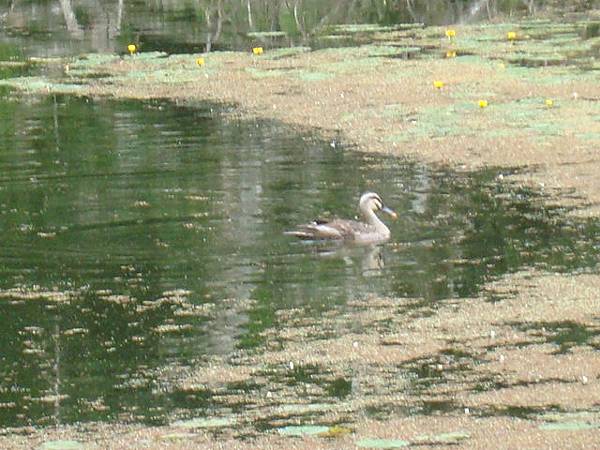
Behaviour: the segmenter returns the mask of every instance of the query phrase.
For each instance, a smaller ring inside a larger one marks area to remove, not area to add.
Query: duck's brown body
[[[350,241],[355,243],[364,244],[383,242],[390,238],[390,232],[388,228],[377,216],[374,212],[380,210],[385,212],[396,219],[396,213],[390,209],[384,206],[383,202],[378,194],[369,192],[362,195],[359,204],[359,208],[364,218],[364,222],[349,220],[337,219],[330,221],[322,221],[318,220],[310,223],[299,225],[296,230],[286,232],[286,234],[292,235],[307,240],[337,240]]]

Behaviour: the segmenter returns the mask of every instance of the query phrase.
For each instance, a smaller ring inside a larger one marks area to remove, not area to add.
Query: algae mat
[[[179,102],[217,101],[237,105],[236,114],[273,118],[329,136],[341,133],[346,141],[364,150],[414,156],[430,161],[456,164],[469,168],[485,165],[521,165],[534,167],[539,171],[525,177],[526,181],[549,188],[576,189],[581,198],[579,203],[593,206],[585,213],[597,215],[600,187],[594,174],[598,162],[594,152],[600,142],[600,88],[597,58],[600,38],[587,35],[588,22],[558,23],[547,21],[530,21],[517,23],[454,27],[452,38],[447,37],[445,28],[372,29],[369,45],[313,51],[304,47],[264,51],[262,55],[234,52],[218,52],[205,55],[202,64],[197,63],[199,55],[169,55],[158,53],[143,53],[130,55],[90,55],[72,60],[37,60],[31,64],[53,66],[58,76],[27,76],[4,80],[0,83],[33,93],[55,92],[135,98],[172,98]]]
[[[526,166],[532,170],[519,178],[557,193],[555,200],[588,207],[581,214],[599,215],[598,149],[600,138],[600,86],[597,75],[598,39],[584,34],[586,25],[539,22],[457,27],[451,40],[441,28],[376,31],[370,44],[344,49],[265,51],[262,56],[230,52],[206,54],[203,66],[196,63],[198,55],[141,54],[130,56],[100,55],[38,63],[56,67],[57,77],[33,76],[2,80],[2,84],[33,93],[59,92],[132,98],[168,98],[187,103],[215,101],[237,105],[231,113],[277,119],[332,139],[342,139],[364,150],[410,156],[469,169],[483,165]],[[293,389],[285,393],[286,404],[270,404],[268,392],[256,402],[268,406],[275,416],[296,417],[298,424],[279,433],[252,434],[249,430],[265,422],[261,415],[237,417],[233,397],[230,416],[188,423],[189,427],[156,427],[91,425],[77,429],[67,427],[41,431],[33,429],[27,437],[6,433],[0,439],[2,446],[25,447],[66,439],[102,448],[190,448],[200,446],[230,448],[330,448],[351,447],[392,448],[407,445],[445,446],[449,443],[460,448],[489,448],[491,435],[513,448],[589,448],[597,444],[600,367],[598,355],[598,276],[593,272],[574,276],[531,271],[508,276],[490,285],[482,298],[446,303],[415,317],[404,317],[403,306],[393,299],[370,299],[349,313],[329,318],[331,327],[346,333],[311,342],[309,359],[301,325],[273,338],[284,345],[268,353],[273,372],[299,372],[288,363],[300,359],[335,367],[331,382],[351,371],[364,375],[366,395],[352,409],[371,411],[368,417],[349,417],[343,408],[302,403]],[[225,361],[214,361],[212,366],[181,380],[191,394],[216,378],[242,384],[263,373],[229,370]],[[326,416],[321,424],[302,424],[302,415],[317,407]],[[410,398],[403,394],[402,383],[416,383],[424,389],[421,398]],[[466,380],[456,375],[467,368],[471,374]],[[394,382],[397,390],[390,393],[384,388]],[[398,381],[400,372],[416,375]],[[266,428],[276,430],[279,424],[275,419]],[[564,190],[574,190],[576,195],[566,198]]]

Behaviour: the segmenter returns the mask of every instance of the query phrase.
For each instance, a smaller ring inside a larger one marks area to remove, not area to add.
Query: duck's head
[[[398,218],[397,217],[397,213],[392,210],[384,205],[383,201],[380,196],[376,193],[372,192],[367,192],[362,195],[359,202],[359,207],[361,211],[368,212],[375,212],[380,211],[384,212],[389,215],[394,219]]]

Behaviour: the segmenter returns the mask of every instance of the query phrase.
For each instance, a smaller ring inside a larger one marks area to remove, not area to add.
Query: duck
[[[335,219],[330,221],[322,220],[316,220],[309,223],[298,225],[295,230],[283,232],[284,234],[294,236],[304,240],[330,240],[350,242],[358,244],[374,244],[384,242],[390,239],[391,234],[389,229],[376,214],[377,210],[383,212],[389,215],[393,219],[397,219],[397,213],[386,206],[380,196],[374,192],[366,192],[360,197],[359,204],[359,209],[363,217],[364,221],[360,221],[340,219]]]

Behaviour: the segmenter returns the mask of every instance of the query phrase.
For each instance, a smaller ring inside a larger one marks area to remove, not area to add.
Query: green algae
[[[550,431],[578,431],[596,429],[600,429],[600,414],[596,411],[578,411],[574,412],[551,412],[540,415],[539,418],[544,422],[537,427],[541,430]]]
[[[43,444],[39,448],[39,450],[78,450],[84,448],[84,444],[77,441],[69,440],[57,440],[53,441],[49,441]]]
[[[284,76],[287,71],[274,69],[269,70],[265,70],[254,67],[249,67],[244,70],[249,73],[256,78],[267,78]]]
[[[527,21],[518,23],[492,24],[459,27],[456,38],[451,41],[445,37],[445,27],[419,28],[366,26],[336,27],[336,31],[350,33],[372,32],[385,41],[353,47],[323,49],[318,51],[321,58],[330,62],[306,69],[261,66],[261,60],[273,60],[298,55],[311,50],[307,46],[268,50],[245,70],[254,78],[288,78],[310,83],[331,80],[342,75],[378,70],[387,58],[406,58],[414,56],[421,58],[439,58],[449,49],[467,54],[458,58],[451,58],[452,63],[492,70],[497,74],[476,84],[456,83],[443,90],[442,95],[453,100],[453,105],[420,108],[410,112],[399,106],[389,106],[345,113],[340,120],[351,121],[370,116],[386,118],[410,118],[403,132],[384,136],[388,142],[403,142],[417,138],[440,138],[459,135],[471,136],[478,134],[489,137],[504,137],[524,130],[534,137],[561,136],[568,132],[586,141],[597,140],[598,132],[593,128],[584,129],[568,115],[560,114],[560,108],[567,108],[571,105],[563,99],[553,108],[544,108],[544,98],[538,96],[510,101],[497,97],[496,84],[514,79],[524,83],[546,86],[575,81],[594,82],[596,75],[593,70],[582,70],[582,63],[594,68],[597,63],[581,55],[598,45],[598,38],[581,39],[582,24],[552,24],[546,21]],[[96,74],[100,83],[134,87],[141,84],[172,85],[202,82],[209,77],[218,76],[220,70],[226,70],[224,60],[234,54],[236,58],[250,58],[248,53],[216,52],[204,56],[205,64],[198,67],[196,55],[167,55],[161,52],[142,52],[131,55],[96,54],[64,61],[66,69],[64,78],[20,77],[0,80],[1,85],[32,93],[69,93],[84,94]],[[423,76],[423,67],[407,62],[402,69],[387,74],[388,80],[400,80]],[[132,70],[106,73],[106,66],[120,61]],[[513,44],[506,39],[507,31],[515,31],[520,38]],[[481,110],[476,104],[479,99],[489,100],[489,107]],[[587,125],[598,122],[588,115],[584,119]],[[438,49],[433,52],[427,46]],[[572,106],[580,109],[582,104]],[[495,126],[489,126],[490,119]]]
[[[115,62],[121,59],[121,57],[117,55],[113,54],[99,53],[91,53],[71,61],[70,62],[69,66],[71,70],[87,70]]]
[[[551,431],[575,431],[595,429],[600,428],[600,424],[592,424],[584,422],[559,422],[555,423],[549,423],[541,424],[539,427],[540,430]]]
[[[328,80],[334,78],[335,75],[331,73],[315,71],[307,72],[309,71],[295,71],[295,75],[298,79],[311,82],[322,81]]]
[[[413,443],[434,445],[447,444],[457,444],[461,442],[470,438],[470,434],[466,432],[459,431],[455,432],[450,432],[433,435],[428,435],[418,436],[412,440]]]
[[[82,92],[86,89],[84,85],[73,83],[73,84],[58,82],[53,82],[43,77],[35,76],[37,77],[23,77],[4,79],[0,79],[0,86],[5,86],[9,87],[30,93],[40,93],[44,94],[54,92],[58,92],[70,94],[77,94]]]
[[[456,38],[451,41],[445,37],[445,27],[421,28],[421,25],[385,27],[361,24],[330,27],[329,31],[344,33],[377,33],[377,38],[383,42],[352,47],[318,50],[326,58],[331,57],[331,62],[319,70],[266,70],[256,67],[248,69],[252,76],[258,78],[289,76],[308,82],[327,80],[338,74],[346,74],[365,69],[377,69],[381,58],[437,58],[445,54],[445,49],[462,52],[461,57],[453,60],[468,64],[480,64],[504,72],[498,75],[525,80],[535,79],[538,84],[553,84],[572,79],[593,80],[596,74],[576,70],[596,67],[597,63],[590,56],[600,42],[598,37],[582,38],[582,30],[586,29],[583,23],[559,24],[539,20],[514,23],[462,26],[458,29]],[[162,52],[140,52],[132,55],[92,54],[63,62],[67,68],[68,81],[38,78],[4,81],[5,85],[32,92],[81,92],[82,77],[88,78],[95,73],[101,74],[106,66],[121,61],[135,64],[137,69],[105,79],[107,83],[129,80],[171,84],[195,82],[200,75],[211,76],[223,68],[219,60],[232,52],[216,52],[204,56],[205,64],[198,68],[195,55],[168,55]],[[293,47],[289,48],[268,50],[261,58],[272,60],[289,57],[309,51],[309,47]],[[516,31],[519,40],[513,44],[506,39],[507,31]],[[458,98],[467,96],[466,86],[449,94]],[[506,62],[507,66],[501,67],[497,65],[498,60]],[[268,35],[281,36],[280,31]],[[399,77],[411,76],[402,72]],[[438,52],[430,51],[437,46]]]
[[[274,49],[270,49],[261,56],[262,59],[273,60],[279,59],[287,57],[291,57],[312,51],[309,47],[296,46],[298,47],[287,47]]]
[[[450,445],[457,444],[465,440],[470,438],[470,434],[462,431],[455,432],[450,432],[431,435],[420,435],[410,440],[369,438],[360,440],[356,444],[357,446],[363,448],[375,448],[382,449],[401,448],[416,445],[414,446],[427,445]]]

